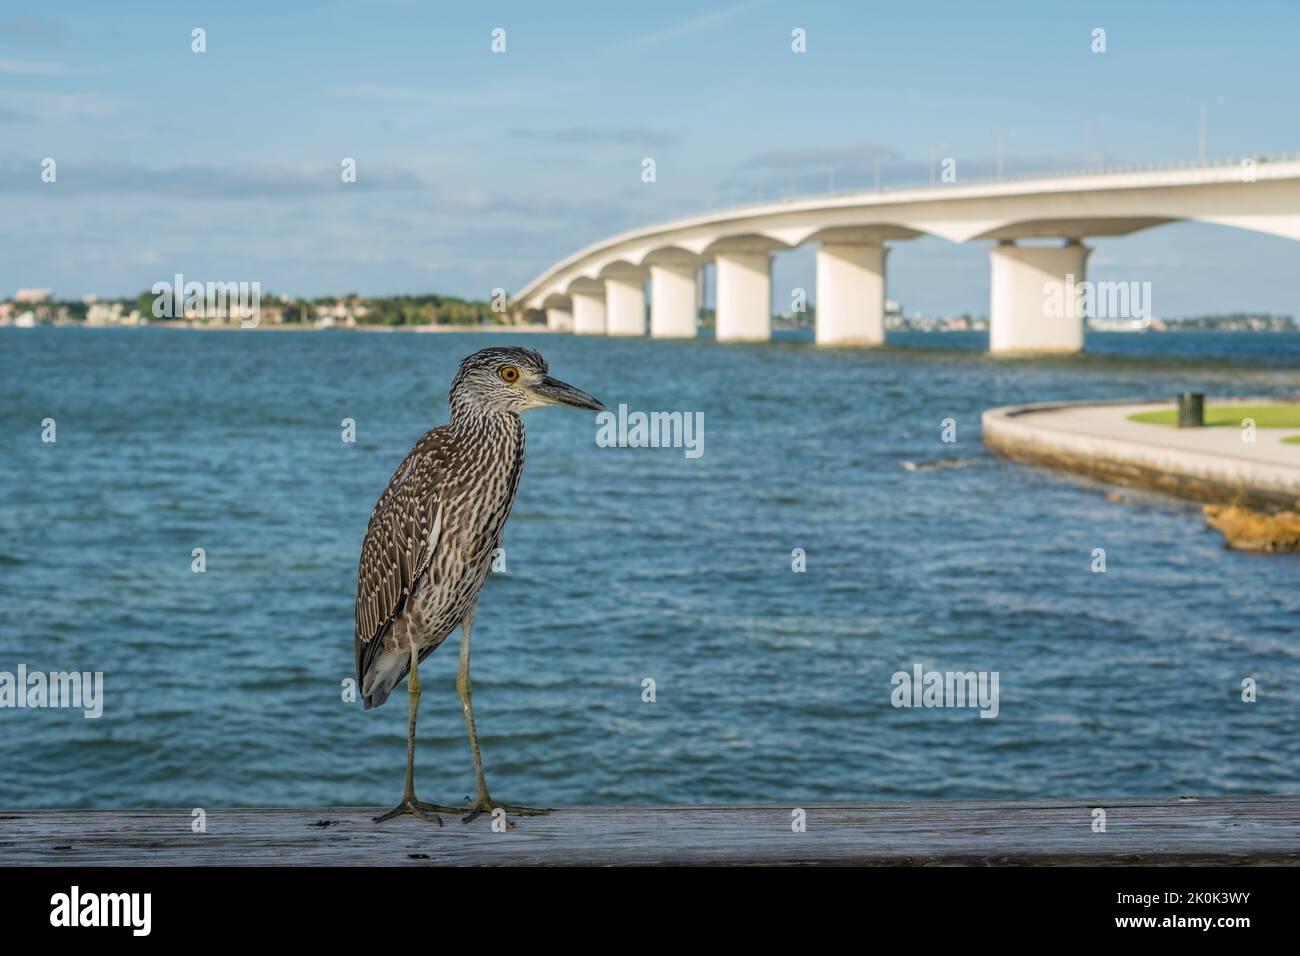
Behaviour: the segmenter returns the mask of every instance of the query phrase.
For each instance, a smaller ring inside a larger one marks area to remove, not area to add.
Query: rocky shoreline
[[[1237,550],[1270,553],[1288,553],[1300,551],[1300,512],[1282,511],[1271,514],[1235,505],[1206,505],[1203,509],[1207,524],[1223,534],[1227,547]]]

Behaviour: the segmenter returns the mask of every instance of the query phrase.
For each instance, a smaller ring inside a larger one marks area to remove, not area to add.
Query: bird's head
[[[491,347],[476,352],[464,359],[451,386],[450,402],[454,415],[458,410],[520,413],[529,409],[550,405],[565,405],[581,409],[604,410],[603,404],[589,394],[549,376],[547,363],[536,350],[520,347]]]

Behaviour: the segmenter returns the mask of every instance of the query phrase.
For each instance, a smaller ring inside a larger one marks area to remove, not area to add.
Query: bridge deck
[[[806,832],[792,831],[792,806],[580,807],[558,809],[546,817],[519,818],[515,829],[495,833],[486,817],[467,825],[449,816],[442,827],[406,817],[378,826],[371,821],[378,808],[255,809],[210,810],[206,817],[207,833],[192,832],[190,810],[0,810],[0,865],[249,865],[588,864],[1057,865],[1300,864],[1300,796],[1231,797],[805,804]],[[1105,809],[1106,832],[1093,832],[1094,809]]]

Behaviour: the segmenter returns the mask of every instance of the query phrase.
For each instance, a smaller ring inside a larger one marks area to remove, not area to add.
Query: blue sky
[[[497,285],[513,290],[559,257],[614,231],[759,198],[870,186],[876,157],[886,184],[925,183],[931,157],[956,157],[960,178],[992,174],[1000,139],[1008,172],[1196,159],[1200,105],[1209,104],[1208,151],[1211,157],[1300,150],[1300,67],[1294,55],[1300,5],[1293,2],[993,3],[528,3],[459,5],[411,2],[113,3],[6,0],[0,11],[0,296],[22,286],[51,287],[61,296],[134,294],[178,271],[195,279],[260,281],[264,289],[294,294],[443,292],[483,298]],[[1300,242],[1184,222],[1124,238],[1093,240],[1092,277],[1151,281],[1158,315],[1253,308],[1300,313]],[[902,244],[890,255],[889,294],[911,310],[986,312],[989,270],[985,246],[924,239]],[[811,249],[778,255],[774,276],[775,302],[793,285],[813,289]],[[357,159],[358,183],[340,183],[342,158]],[[790,53],[790,30],[806,29],[808,53]],[[641,159],[656,159],[657,183],[640,182]],[[192,28],[206,29],[207,53],[190,52]],[[56,159],[58,182],[40,183],[40,163]],[[1105,54],[1089,49],[1094,27],[1108,31]],[[505,28],[507,52],[490,52],[490,33]]]

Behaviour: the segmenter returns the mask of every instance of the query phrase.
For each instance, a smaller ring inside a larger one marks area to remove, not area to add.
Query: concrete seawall
[[[1297,429],[1257,429],[1254,442],[1245,442],[1238,428],[1222,427],[1183,429],[1128,421],[1133,413],[1169,409],[1171,402],[1124,402],[1063,402],[1004,407],[986,411],[983,416],[984,442],[990,450],[1012,460],[1054,468],[1118,484],[1148,488],[1199,501],[1245,505],[1252,508],[1300,510],[1300,445],[1282,443],[1282,439],[1300,433]],[[1236,399],[1213,404],[1258,404],[1276,399]]]

